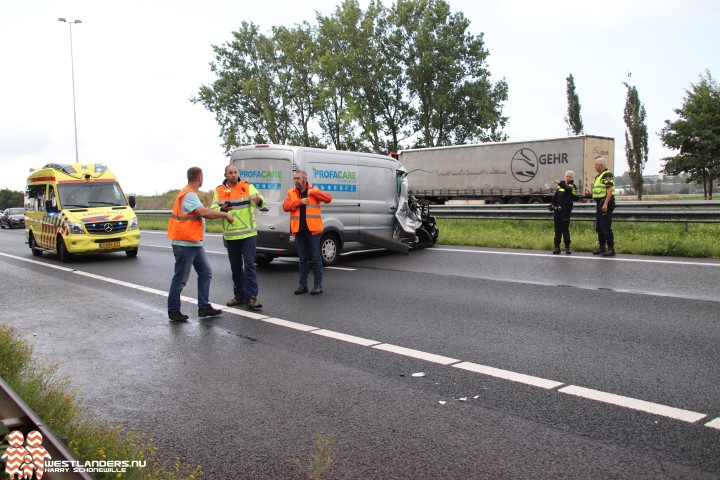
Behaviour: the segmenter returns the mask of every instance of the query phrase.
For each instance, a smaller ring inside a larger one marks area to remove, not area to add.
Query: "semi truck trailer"
[[[514,141],[402,150],[395,155],[408,171],[408,177],[410,194],[435,204],[456,203],[549,203],[556,189],[555,180],[563,180],[566,170],[574,171],[578,194],[582,197],[590,194],[595,175],[594,160],[598,157],[606,158],[609,170],[614,172],[614,138],[584,135],[531,141]]]

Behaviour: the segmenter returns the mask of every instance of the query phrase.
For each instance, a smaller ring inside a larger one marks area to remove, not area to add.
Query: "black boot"
[[[552,252],[555,255],[559,254],[561,250],[559,244],[556,244]]]

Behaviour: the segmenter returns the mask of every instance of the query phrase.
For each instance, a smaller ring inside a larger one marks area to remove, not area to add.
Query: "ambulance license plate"
[[[103,243],[100,243],[99,246],[100,249],[115,248],[120,247],[121,243],[122,242],[107,242]]]

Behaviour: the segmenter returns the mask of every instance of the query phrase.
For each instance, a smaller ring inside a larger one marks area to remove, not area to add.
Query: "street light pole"
[[[76,163],[79,163],[78,145],[77,126],[76,104],[75,95],[74,68],[73,48],[72,35],[72,27],[73,23],[78,24],[83,22],[78,19],[73,21],[69,21],[64,18],[58,18],[58,21],[66,23],[69,25],[70,37],[71,59],[72,88],[73,94],[73,105],[74,123],[75,141],[76,159]]]

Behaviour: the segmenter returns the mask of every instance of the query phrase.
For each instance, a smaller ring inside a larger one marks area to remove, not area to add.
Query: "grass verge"
[[[147,466],[143,468],[130,468],[124,473],[97,472],[93,474],[98,480],[111,479],[150,480],[193,480],[203,477],[200,466],[193,467],[176,458],[174,466],[168,469],[162,466],[152,440],[133,432],[124,431],[122,427],[109,425],[85,413],[81,406],[81,402],[72,392],[69,379],[58,375],[58,364],[48,366],[39,364],[33,360],[33,350],[14,328],[0,322],[0,375],[55,434],[68,439],[68,446],[80,462],[110,460],[145,461]]]

